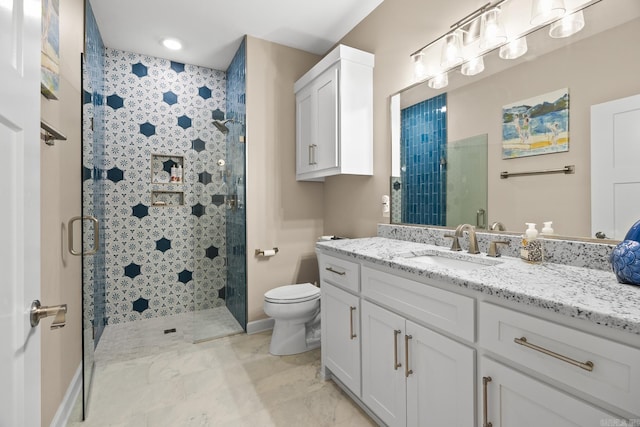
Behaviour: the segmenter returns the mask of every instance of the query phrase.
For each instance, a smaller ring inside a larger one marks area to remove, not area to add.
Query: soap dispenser
[[[543,261],[542,244],[541,240],[537,239],[538,235],[538,231],[535,223],[525,223],[527,226],[525,233],[522,237],[520,256],[522,259],[530,263],[540,263]]]
[[[542,229],[542,234],[545,235],[550,235],[554,233],[554,231],[552,227],[552,221],[545,221],[547,222],[543,222],[544,226]]]

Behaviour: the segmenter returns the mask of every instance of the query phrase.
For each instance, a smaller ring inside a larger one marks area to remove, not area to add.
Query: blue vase
[[[633,241],[640,242],[640,220],[639,220],[630,228],[624,239],[625,240],[629,240]]]
[[[612,252],[610,257],[610,261],[614,273],[618,281],[625,284],[640,285],[640,221],[637,221],[629,230],[625,237],[624,241],[617,245]]]

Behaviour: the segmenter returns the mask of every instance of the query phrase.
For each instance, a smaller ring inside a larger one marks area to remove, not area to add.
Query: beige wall
[[[247,280],[248,305],[247,309],[249,322],[266,317],[262,309],[264,292],[280,285],[318,281],[317,264],[314,251],[316,238],[323,234],[323,183],[299,182],[295,181],[295,98],[293,94],[293,83],[318,61],[320,57],[301,51],[248,36],[247,41],[247,155],[248,159],[247,184]],[[270,258],[259,258],[254,256],[255,249],[267,249],[279,247],[279,254]]]
[[[60,90],[58,100],[41,99],[41,117],[67,136],[68,141],[56,141],[55,146],[41,145],[41,298],[43,305],[68,304],[67,323],[63,329],[50,330],[51,319],[46,319],[41,322],[42,340],[42,426],[49,426],[81,362],[81,259],[69,254],[66,245],[66,222],[72,217],[81,214],[81,80],[80,57],[83,47],[83,0],[66,0],[60,2]]]
[[[516,83],[521,77],[522,69],[490,77],[491,84],[473,85],[448,93],[449,140],[453,140],[489,132],[489,220],[500,220],[516,231],[521,228],[520,218],[528,217],[532,221],[553,220],[557,232],[573,235],[589,235],[589,156],[588,105],[637,93],[640,89],[640,81],[635,77],[636,87],[629,87],[628,79],[638,71],[637,49],[633,53],[625,43],[619,44],[619,52],[597,41],[596,51],[577,47],[565,51],[570,55],[557,54],[548,61],[555,66],[540,65],[538,77],[505,92],[497,83],[501,77]],[[330,177],[325,184],[325,234],[337,234],[358,237],[376,234],[376,223],[389,221],[380,216],[379,201],[381,195],[389,193],[390,157],[389,97],[413,83],[410,54],[428,42],[441,35],[444,28],[481,4],[470,0],[451,1],[443,0],[386,0],[339,42],[375,53],[374,86],[374,177],[367,178],[347,176]],[[569,153],[506,161],[501,160],[499,136],[500,111],[501,105],[569,86],[571,99],[571,140]],[[499,180],[498,175],[501,170],[523,170],[561,166],[576,163],[577,173],[561,181],[555,176],[538,177],[534,180]],[[567,78],[578,66],[573,62],[579,56],[581,61],[590,54],[592,74],[578,81],[574,79],[569,83]],[[482,113],[471,120],[456,120],[455,110],[467,110],[470,104],[476,107],[482,103]],[[608,58],[620,57],[622,51],[635,56],[628,67],[612,66]],[[553,188],[548,196],[543,194],[533,200],[527,197],[533,186]],[[550,215],[544,207],[561,202],[563,207],[572,206],[571,210]],[[638,32],[636,21],[633,36],[617,40],[636,40]]]

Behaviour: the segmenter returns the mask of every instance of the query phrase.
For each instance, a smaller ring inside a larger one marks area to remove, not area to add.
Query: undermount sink
[[[463,270],[468,271],[500,264],[502,262],[494,259],[481,258],[480,255],[471,256],[455,252],[450,253],[434,250],[426,250],[428,251],[413,252],[409,253],[399,254],[398,257],[407,259],[425,266],[435,266],[458,270]]]

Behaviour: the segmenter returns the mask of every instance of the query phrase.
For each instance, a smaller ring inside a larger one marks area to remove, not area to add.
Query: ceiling
[[[334,0],[312,1],[287,0],[161,0],[90,0],[105,46],[121,50],[130,51],[220,70],[226,70],[244,35],[248,35],[317,54],[324,54],[338,41],[383,1],[381,0]],[[171,51],[163,47],[160,42],[165,38],[178,38],[183,45],[182,51]]]

